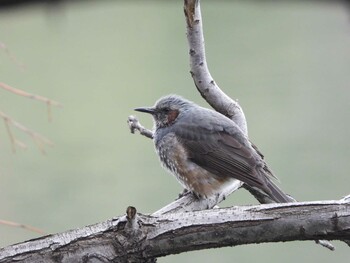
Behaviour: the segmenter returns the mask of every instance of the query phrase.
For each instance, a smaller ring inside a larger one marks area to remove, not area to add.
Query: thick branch
[[[129,260],[136,262],[151,262],[155,258],[171,254],[208,248],[233,246],[244,244],[301,240],[316,240],[320,239],[335,240],[350,240],[350,203],[348,199],[338,201],[325,201],[238,207],[223,209],[215,209],[191,212],[174,213],[156,216],[136,215],[134,208],[129,208],[126,216],[83,228],[41,238],[0,249],[0,263],[15,262],[89,262],[89,259],[94,259],[98,262],[125,262]]]

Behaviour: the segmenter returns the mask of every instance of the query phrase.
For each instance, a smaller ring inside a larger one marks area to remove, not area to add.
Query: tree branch
[[[237,101],[233,100],[221,90],[210,74],[206,60],[202,19],[199,0],[184,0],[184,11],[186,19],[187,29],[187,36],[189,48],[190,62],[190,71],[196,86],[202,97],[217,111],[233,120],[247,136],[248,132],[246,120],[244,113]]]
[[[17,89],[4,83],[0,82],[0,88],[1,88],[10,92],[14,94],[28,98],[46,103],[47,104],[48,116],[48,120],[51,121],[52,119],[51,106],[54,106],[62,108],[63,107],[60,103],[42,96],[29,93],[19,89]]]
[[[44,231],[38,228],[28,225],[15,222],[11,221],[5,220],[0,219],[0,224],[9,226],[14,227],[25,229],[29,231],[35,232],[44,235],[42,234],[47,234]]]
[[[129,207],[126,215],[97,224],[59,234],[51,235],[0,249],[0,263],[17,262],[63,262],[88,262],[93,259],[97,262],[154,262],[155,258],[168,255],[207,248],[234,246],[245,244],[302,240],[316,240],[320,239],[345,241],[350,239],[350,199],[344,199],[337,201],[321,201],[283,204],[270,204],[255,206],[248,206],[206,210],[191,212],[179,212],[154,216],[136,214],[135,208]]]
[[[25,143],[16,138],[11,129],[10,126],[12,126],[22,131],[30,136],[37,145],[41,152],[45,154],[45,145],[53,146],[52,142],[40,134],[26,127],[22,124],[16,121],[5,113],[0,110],[0,116],[4,121],[11,143],[13,152],[17,151],[16,150],[16,146],[23,148],[27,147]],[[4,83],[0,82],[0,88],[1,88],[10,92],[17,95],[32,99],[46,103],[47,107],[49,122],[52,118],[51,108],[53,104],[53,106],[62,107],[60,103],[39,95],[32,94],[19,89],[13,87]],[[1,41],[0,43],[0,49],[1,47]]]
[[[26,148],[26,145],[15,137],[10,128],[10,126],[12,126],[22,131],[31,137],[34,142],[35,142],[42,153],[45,153],[45,150],[44,145],[53,146],[53,143],[42,135],[26,127],[12,118],[6,114],[4,112],[0,111],[0,118],[2,118],[3,119],[6,126],[7,131],[10,138],[13,151],[15,152],[16,146],[18,146],[22,148]]]
[[[7,47],[5,43],[1,42],[0,43],[0,49],[2,49],[7,55],[12,62],[22,70],[26,69],[25,68],[25,65],[20,61],[16,58],[16,56],[11,53],[9,48]]]
[[[131,133],[135,134],[135,130],[137,130],[139,131],[141,135],[145,136],[148,138],[153,139],[153,133],[152,131],[145,128],[141,125],[136,116],[130,115],[128,118],[127,122]]]

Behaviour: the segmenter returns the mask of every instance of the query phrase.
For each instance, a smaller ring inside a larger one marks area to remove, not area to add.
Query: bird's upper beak
[[[153,114],[156,112],[155,108],[151,107],[139,107],[141,108],[136,108],[133,110],[146,113]]]

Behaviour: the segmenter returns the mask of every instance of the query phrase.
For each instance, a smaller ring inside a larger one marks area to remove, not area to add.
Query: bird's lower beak
[[[151,107],[139,107],[141,108],[136,108],[133,110],[146,113],[153,114],[155,113],[155,109]]]

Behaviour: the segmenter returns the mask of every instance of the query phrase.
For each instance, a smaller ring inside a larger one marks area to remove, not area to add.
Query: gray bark
[[[233,120],[241,129],[248,136],[248,130],[245,115],[240,105],[221,90],[210,74],[206,60],[203,29],[202,24],[202,19],[199,0],[184,0],[184,8],[186,20],[188,45],[189,45],[190,65],[190,71],[197,89],[203,98],[217,111]]]
[[[223,209],[214,209],[190,212],[180,212],[156,216],[137,214],[122,216],[108,221],[63,233],[47,236],[0,249],[0,263],[17,262],[35,263],[44,262],[152,262],[158,257],[200,249],[240,245],[245,244],[269,242],[280,242],[300,240],[350,240],[350,200],[343,199],[339,201],[323,201],[311,202],[235,207]]]

